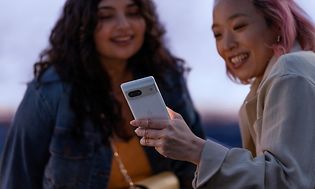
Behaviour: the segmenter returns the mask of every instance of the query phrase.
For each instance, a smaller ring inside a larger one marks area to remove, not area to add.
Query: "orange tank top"
[[[139,142],[139,138],[135,136],[127,142],[122,140],[113,140],[115,146],[117,150],[121,160],[123,163],[127,171],[133,182],[136,182],[152,175],[150,164],[148,158]],[[126,189],[130,187],[124,178],[120,170],[117,161],[113,155],[112,162],[112,166],[109,179],[108,189]]]

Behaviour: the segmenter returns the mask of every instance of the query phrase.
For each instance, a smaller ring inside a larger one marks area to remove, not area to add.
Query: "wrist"
[[[197,165],[199,164],[201,157],[202,152],[205,144],[206,142],[207,141],[198,137],[196,137],[192,142],[192,148],[193,148],[191,152],[190,151],[191,157],[191,162]]]

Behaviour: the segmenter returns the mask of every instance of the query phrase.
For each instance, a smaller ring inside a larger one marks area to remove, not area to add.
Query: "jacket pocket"
[[[89,172],[91,162],[94,151],[94,144],[93,139],[95,138],[92,133],[84,133],[82,138],[77,139],[70,130],[58,127],[56,127],[51,141],[49,150],[51,155],[45,169],[45,174],[43,183],[45,188],[52,188],[56,189],[59,188],[66,189],[83,188],[84,184],[86,184]]]

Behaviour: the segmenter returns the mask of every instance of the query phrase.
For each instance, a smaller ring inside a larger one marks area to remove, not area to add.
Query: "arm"
[[[187,146],[191,149],[185,149],[179,153],[187,158],[196,159],[200,158],[199,157],[199,156],[194,157],[190,157],[188,156],[194,155],[198,155],[200,154],[199,149],[202,149],[203,143],[204,140],[202,139],[204,135],[203,134],[199,118],[199,116],[197,118],[193,123],[190,128],[188,126],[186,127],[188,132],[182,131],[182,129],[180,128],[176,128],[179,130],[173,130],[173,132],[180,132],[178,133],[185,135],[179,138],[184,140],[181,142],[187,142]],[[181,189],[188,189],[192,188],[192,182],[194,177],[194,173],[196,169],[196,165],[192,162],[194,161],[186,161],[188,160],[179,161],[180,159],[178,160],[172,160],[173,162],[173,168],[180,181],[181,185]],[[169,155],[170,158],[175,159],[177,158],[172,158],[172,155]],[[192,137],[186,136],[190,134],[190,135]],[[158,150],[159,152],[159,148],[155,148]],[[183,145],[182,143],[178,145]],[[201,131],[200,133],[197,131]]]
[[[264,97],[264,105],[263,116],[257,120],[254,126],[258,134],[256,140],[257,157],[253,158],[251,154],[245,149],[234,149],[227,151],[221,153],[221,159],[215,160],[214,152],[219,152],[221,148],[217,148],[213,144],[207,143],[203,153],[199,169],[199,174],[196,181],[196,187],[205,186],[202,188],[215,188],[219,186],[223,188],[242,188],[246,187],[253,188],[306,188],[314,188],[315,166],[315,129],[314,125],[315,121],[314,111],[315,103],[314,99],[315,95],[315,84],[300,76],[288,75],[276,78],[272,82],[271,87],[264,91],[261,97]],[[219,164],[216,170],[208,165]]]
[[[140,143],[145,146],[149,146],[154,147],[159,153],[168,158],[173,159],[172,167],[179,179],[181,184],[181,188],[192,188],[192,182],[194,174],[196,167],[194,164],[198,164],[200,157],[201,152],[205,141],[194,134],[187,125],[181,116],[181,115],[176,113],[169,109],[169,112],[171,116],[171,120],[134,120],[130,123],[134,126],[139,127],[135,131],[138,136],[142,137]]]
[[[171,108],[180,113],[186,122],[193,134],[201,138],[205,138],[200,117],[198,113],[195,108],[187,87],[185,79],[181,76],[177,77],[172,79],[173,82],[180,86],[181,90],[180,90],[173,86],[172,90],[173,98],[169,100],[168,104]],[[172,160],[172,168],[180,180],[181,186],[182,189],[188,189],[192,188],[192,182],[196,168],[196,166],[192,163],[185,161]]]
[[[6,142],[2,156],[0,171],[0,188],[13,189],[18,189],[22,188],[27,189],[31,189],[42,188],[42,183],[44,168],[49,156],[48,148],[53,125],[52,118],[52,110],[45,98],[41,95],[40,90],[36,89],[34,84],[30,83],[28,88],[20,105],[15,115],[14,119],[7,135]]]
[[[258,135],[257,142],[258,156],[254,158],[248,150],[235,148],[230,150],[218,144],[211,141],[206,142],[199,140],[187,130],[183,121],[178,116],[176,119],[160,121],[150,120],[137,120],[130,123],[133,125],[143,127],[136,129],[136,133],[140,136],[145,137],[141,139],[141,145],[155,146],[160,153],[171,158],[194,162],[199,165],[194,183],[194,187],[210,188],[276,188],[314,188],[315,166],[315,129],[314,125],[315,121],[314,111],[315,103],[314,99],[315,95],[315,85],[302,77],[289,76],[291,77],[284,76],[274,81],[271,88],[266,91],[265,97],[263,117],[258,119],[255,125]],[[200,152],[199,158],[196,159],[192,157],[197,157]],[[186,154],[189,149],[191,154]]]
[[[166,75],[166,80],[164,85],[160,84],[160,90],[167,105],[174,109],[182,114],[184,118],[190,127],[188,130],[192,130],[194,134],[202,138],[204,137],[200,119],[198,114],[194,106],[187,89],[185,80],[180,74],[171,73]],[[196,166],[190,162],[184,161],[174,160],[166,158],[160,155],[152,148],[145,148],[149,155],[153,170],[156,172],[167,170],[174,172],[178,178],[180,182],[180,189],[192,189],[192,182]]]

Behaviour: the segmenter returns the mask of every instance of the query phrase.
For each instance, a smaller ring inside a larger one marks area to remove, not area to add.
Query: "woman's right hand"
[[[170,119],[166,120],[155,119],[155,120],[148,119],[136,120],[131,121],[130,124],[136,127],[138,127],[135,131],[138,136],[142,137],[140,141],[141,145],[154,147],[159,153],[166,157],[178,160],[186,161],[191,162],[197,165],[199,164],[201,154],[205,141],[193,134],[193,133],[187,125],[181,115],[168,108]]]

